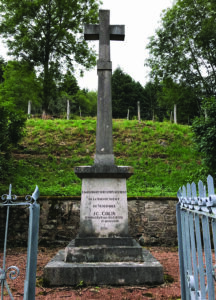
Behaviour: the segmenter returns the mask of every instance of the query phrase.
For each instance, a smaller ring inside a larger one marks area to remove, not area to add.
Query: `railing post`
[[[201,299],[206,299],[205,281],[205,277],[203,259],[203,254],[201,238],[200,226],[200,222],[199,215],[197,214],[195,214],[195,228],[196,240],[198,256],[199,273],[200,281],[201,295]]]
[[[39,204],[35,203],[33,203],[29,208],[29,226],[28,241],[27,260],[26,273],[26,277],[24,287],[24,300],[34,300],[35,298],[36,273],[37,267],[37,248],[38,242],[39,224],[40,208]]]
[[[26,277],[24,285],[24,300],[35,300],[36,271],[37,269],[37,257],[38,239],[39,225],[40,209],[40,205],[36,203],[40,193],[38,187],[36,186],[35,190],[31,196],[27,195],[24,202],[16,202],[17,198],[16,195],[11,195],[12,186],[10,185],[9,189],[9,193],[7,196],[6,194],[1,196],[2,203],[0,203],[0,207],[6,207],[7,211],[6,214],[6,218],[5,237],[4,242],[3,265],[0,269],[1,300],[5,299],[4,298],[4,288],[6,289],[9,296],[11,300],[14,300],[12,293],[8,284],[7,279],[15,280],[19,275],[20,272],[18,266],[12,266],[6,267],[6,257],[7,243],[8,233],[9,217],[9,213],[10,207],[27,206],[29,207],[29,219],[28,242],[27,256],[26,271]]]
[[[177,227],[178,243],[179,262],[180,271],[181,289],[181,296],[182,300],[186,300],[186,290],[185,285],[186,281],[185,274],[184,266],[183,249],[182,232],[181,216],[180,209],[180,204],[179,202],[176,206]]]
[[[210,237],[209,228],[209,220],[207,216],[203,215],[202,218],[203,234],[204,248],[205,256],[206,268],[206,272],[208,288],[208,299],[215,299],[214,283],[213,274],[212,256],[211,247]]]

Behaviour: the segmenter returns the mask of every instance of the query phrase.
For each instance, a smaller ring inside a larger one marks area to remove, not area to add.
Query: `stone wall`
[[[177,202],[177,198],[173,197],[148,197],[150,198],[140,197],[136,198],[128,198],[129,221],[130,235],[132,236],[146,245],[162,245],[171,246],[177,244],[177,234],[175,210]],[[41,207],[40,218],[40,222],[39,245],[50,246],[66,246],[71,239],[75,238],[78,233],[79,225],[79,221],[80,197],[40,197],[38,201]],[[9,245],[26,245],[28,233],[28,209],[18,208],[13,208],[10,213],[9,234],[8,241]],[[6,208],[0,208],[0,242],[2,247],[3,242]]]
[[[130,199],[128,202],[130,233],[134,238],[139,239],[146,245],[164,245],[169,246],[177,244],[177,235],[176,214],[176,210],[177,198],[173,197],[171,198],[144,198]]]

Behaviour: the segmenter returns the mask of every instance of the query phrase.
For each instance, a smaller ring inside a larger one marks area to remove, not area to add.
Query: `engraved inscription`
[[[127,234],[128,226],[127,196],[126,187],[126,179],[83,179],[82,186],[82,193],[80,215],[80,219],[82,231],[79,233],[83,234],[87,233],[103,237],[110,236],[110,234],[114,236],[116,235]]]
[[[116,211],[116,207],[118,206],[118,202],[120,198],[116,196],[114,197],[111,195],[116,194],[124,194],[127,192],[123,191],[82,191],[82,194],[86,194],[89,204],[91,208],[91,215],[87,215],[85,216],[85,220],[87,220],[94,219],[99,221],[104,224],[105,223],[119,223],[123,218],[124,217],[117,212]],[[108,228],[103,225],[100,229],[103,230]],[[108,201],[112,201],[109,204]],[[105,201],[107,203],[102,203]]]

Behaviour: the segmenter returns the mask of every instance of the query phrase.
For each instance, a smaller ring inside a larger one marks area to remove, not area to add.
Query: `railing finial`
[[[196,185],[194,182],[191,184],[187,183],[186,188],[185,185],[181,188],[179,190],[177,194],[177,196],[181,205],[181,207],[188,208],[191,210],[196,210],[205,212],[213,214],[216,214],[216,195],[214,189],[214,184],[213,177],[209,174],[207,178],[208,196],[206,194],[206,187],[200,179],[198,183],[198,188],[199,194],[197,197],[197,192]]]

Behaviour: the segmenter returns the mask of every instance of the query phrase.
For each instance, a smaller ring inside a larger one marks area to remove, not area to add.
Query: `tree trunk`
[[[49,103],[49,97],[50,99],[49,90],[49,69],[48,60],[47,60],[44,65],[44,74],[43,91],[43,95],[42,108],[43,112],[48,113]]]

